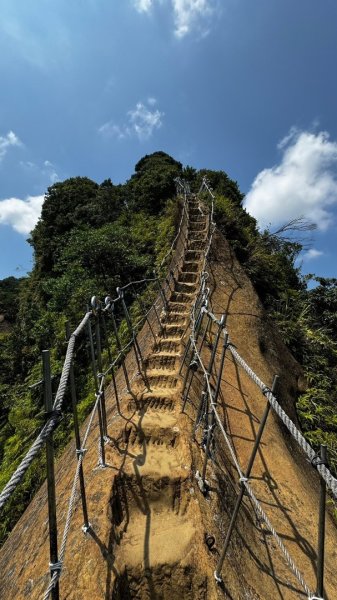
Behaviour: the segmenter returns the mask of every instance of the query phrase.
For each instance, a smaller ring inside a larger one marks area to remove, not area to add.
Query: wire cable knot
[[[52,573],[56,572],[60,573],[62,569],[63,564],[62,561],[60,561],[53,563],[49,563],[50,572]]]
[[[85,448],[79,448],[81,449],[76,449],[76,454],[79,458],[79,456],[84,456],[84,455],[87,451],[87,449]]]

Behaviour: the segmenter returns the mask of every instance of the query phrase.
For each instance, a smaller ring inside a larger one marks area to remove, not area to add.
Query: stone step
[[[185,260],[182,266],[182,273],[188,272],[191,273],[198,273],[200,269],[200,266],[198,262],[196,261],[192,262],[186,261]]]
[[[162,328],[164,338],[172,338],[181,339],[185,331],[185,327],[181,325],[176,325],[168,323],[169,324],[164,324]]]
[[[186,283],[182,281],[177,281],[175,284],[175,291],[178,292],[182,292],[186,294],[189,294],[194,295],[192,294],[196,291],[196,287],[194,284]]]
[[[175,427],[176,419],[173,412],[168,411],[165,416],[172,416],[173,425],[166,428],[157,424],[156,427],[152,421],[149,423],[145,421],[145,417],[149,416],[149,415],[158,417],[159,413],[157,412],[148,412],[142,419],[141,427],[137,428],[130,426],[123,431],[123,441],[127,446],[129,451],[134,446],[143,446],[146,444],[147,449],[151,446],[158,446],[165,447],[169,450],[175,448],[177,441],[179,438],[179,431],[178,427]],[[162,423],[163,417],[164,415],[160,414],[160,423]]]
[[[127,410],[132,413],[136,411],[143,413],[150,412],[171,412],[175,410],[176,404],[174,395],[171,396],[164,392],[163,391],[161,396],[160,393],[152,394],[154,393],[143,394],[138,397],[132,398],[127,401]]]
[[[185,314],[174,312],[170,310],[165,315],[161,317],[161,322],[164,324],[181,325],[185,325],[187,322],[187,315],[190,314],[186,312],[186,306],[185,309]]]
[[[209,583],[207,578],[195,564],[192,557],[189,553],[183,562],[173,564],[169,563],[157,564],[147,568],[147,562],[138,567],[125,565],[121,572],[115,580],[112,595],[113,600],[171,600],[181,598],[185,600],[207,600],[208,597],[215,597],[208,595]],[[175,544],[173,531],[169,529],[168,534],[170,543]],[[180,547],[185,537],[185,533],[180,541],[178,547]],[[185,546],[190,547],[189,542]]]
[[[205,240],[192,240],[188,242],[188,249],[194,251],[201,250],[205,249]]]
[[[206,223],[201,221],[202,222],[195,221],[197,222],[189,222],[189,230],[190,234],[195,233],[193,232],[201,231],[206,232]]]
[[[199,275],[194,272],[188,271],[184,271],[180,273],[179,278],[179,282],[187,283],[191,283],[193,284],[197,282],[198,276]]]
[[[207,232],[205,231],[192,231],[190,236],[189,238],[189,242],[193,242],[202,240],[205,241],[207,236]]]
[[[164,352],[169,353],[174,355],[178,355],[180,354],[181,346],[181,342],[179,341],[172,341],[164,339],[160,339],[155,345],[153,349],[155,353],[156,352]]]
[[[196,261],[200,261],[202,258],[202,252],[198,249],[187,249],[184,256],[184,262]]]
[[[206,218],[205,219],[205,215],[202,214],[199,209],[192,209],[192,211],[190,211],[189,218],[190,216],[189,223],[196,222],[205,222]]]
[[[186,304],[183,303],[182,302],[180,306],[178,303],[171,303],[170,301],[169,306],[169,310],[168,314],[174,316],[184,318],[188,317],[189,313]]]
[[[157,353],[150,356],[145,362],[147,369],[151,370],[155,370],[175,372],[177,364],[177,357],[173,355],[169,354],[161,354]]]
[[[186,306],[189,307],[191,302],[191,294],[184,293],[175,291],[176,292],[173,292],[170,299],[171,301],[181,303],[185,303]]]
[[[176,390],[179,381],[178,377],[171,374],[160,374],[155,371],[148,371],[146,374],[148,388],[142,378],[137,379],[133,384],[132,388],[137,394],[137,391],[147,391],[152,392],[156,390]]]

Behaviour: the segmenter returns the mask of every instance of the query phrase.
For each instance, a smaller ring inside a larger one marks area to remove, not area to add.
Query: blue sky
[[[327,276],[337,276],[335,264],[337,217],[337,83],[335,61],[337,54],[337,4],[335,0],[253,0],[83,0],[79,3],[60,0],[0,0],[0,278],[12,275],[20,276],[31,269],[31,250],[26,240],[39,215],[45,191],[55,181],[78,175],[88,176],[99,182],[110,176],[115,184],[129,178],[139,157],[157,150],[164,150],[185,164],[224,170],[239,183],[241,190],[247,195],[246,206],[262,225],[271,223],[273,229],[293,217],[303,215],[318,224],[311,250],[302,256],[304,270]]]

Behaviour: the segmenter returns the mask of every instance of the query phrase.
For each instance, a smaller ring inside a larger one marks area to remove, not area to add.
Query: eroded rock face
[[[191,226],[188,247],[166,312],[161,315],[162,326],[154,340],[145,327],[139,337],[147,375],[132,378],[131,393],[127,391],[122,371],[117,374],[117,384],[121,394],[122,417],[116,414],[113,390],[107,396],[109,442],[105,445],[107,468],[97,469],[97,422],[91,433],[84,465],[89,516],[92,528],[89,534],[83,535],[81,505],[78,498],[69,534],[64,568],[60,582],[60,598],[70,600],[175,600],[182,598],[189,600],[267,600],[300,598],[302,591],[284,562],[271,535],[245,498],[222,572],[224,585],[218,587],[213,576],[237,495],[238,478],[219,430],[215,432],[206,474],[210,490],[206,498],[200,491],[195,478],[195,470],[201,470],[204,459],[202,444],[204,424],[194,428],[203,382],[202,374],[196,371],[189,393],[185,414],[181,413],[183,381],[186,371],[179,372],[184,343],[187,338],[191,306],[197,290],[197,275],[202,264],[204,243],[201,238],[206,220],[196,208],[193,198],[190,203]],[[271,413],[252,473],[252,486],[273,524],[313,590],[315,586],[317,495],[317,480],[293,442]],[[242,355],[269,386],[276,372],[280,375],[280,401],[289,414],[294,414],[294,391],[301,376],[301,370],[267,322],[255,292],[223,238],[215,235],[208,279],[211,290],[211,308],[217,318],[227,311],[227,324],[231,338]],[[47,522],[46,489],[43,485],[0,552],[0,597],[4,599],[41,598],[48,584],[49,543]],[[246,468],[266,400],[227,354],[219,399],[219,410],[242,469]],[[59,528],[62,535],[76,459],[72,443],[58,460],[56,472]],[[336,530],[328,518],[326,565],[326,599],[333,600],[337,582],[335,570],[337,541]],[[215,332],[209,329],[202,352],[207,365]],[[127,358],[128,371],[137,374],[137,366],[131,353]],[[214,367],[219,368],[221,351],[219,346]],[[209,548],[205,542],[210,537],[216,542]]]

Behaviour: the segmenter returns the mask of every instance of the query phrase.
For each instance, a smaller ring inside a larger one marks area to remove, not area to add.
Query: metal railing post
[[[204,314],[205,311],[203,310],[204,306],[202,305],[200,308],[200,310],[196,319],[195,334],[195,341],[197,341],[202,323],[203,318]],[[181,372],[191,346],[191,337],[190,337],[186,345],[183,356],[179,371],[179,375]]]
[[[210,416],[209,412],[208,427],[207,440],[205,450],[205,454],[201,477],[204,487],[206,480],[206,472],[210,446],[213,433],[215,425],[215,415],[213,409]],[[223,344],[219,370],[217,377],[216,386],[211,404],[212,406],[217,404],[217,400],[219,393],[221,385],[221,379],[223,371],[226,352],[228,345],[228,333],[225,333],[224,340]]]
[[[48,506],[49,533],[50,551],[50,573],[52,578],[55,571],[59,571],[60,567],[58,560],[57,526],[56,505],[55,475],[54,468],[54,459],[53,434],[52,431],[46,441],[46,456],[47,478]],[[46,413],[51,414],[53,406],[52,399],[52,387],[50,361],[50,351],[45,349],[42,353],[44,393],[44,404]],[[57,580],[51,591],[52,600],[59,600],[59,581]]]
[[[320,476],[320,489],[319,512],[318,540],[317,563],[317,595],[323,598],[324,590],[324,565],[325,543],[325,524],[326,502],[326,484],[323,478]],[[321,444],[320,449],[320,459],[319,464],[327,465],[327,449],[326,445]]]
[[[87,324],[88,334],[90,345],[91,356],[92,366],[94,376],[94,380],[96,395],[96,399],[99,393],[100,394],[97,374],[95,352],[93,338],[90,319],[89,319]],[[101,398],[99,398],[97,409],[98,414],[100,437],[100,446],[102,466],[103,468],[105,465],[105,451],[104,442],[105,444],[104,436],[104,432],[102,415]]]
[[[117,292],[122,304],[122,306],[125,318],[130,335],[133,342],[134,351],[136,359],[139,372],[143,371],[142,370],[142,363],[143,363],[140,349],[133,329],[132,324],[126,304],[124,298],[124,291],[117,287]]]
[[[77,409],[77,402],[74,370],[73,361],[71,363],[69,376],[71,396],[74,423],[75,441],[77,458],[79,459],[81,454],[85,453],[85,449],[81,447],[81,443]],[[88,516],[86,496],[84,474],[83,469],[83,465],[81,462],[79,473],[79,478],[81,495],[83,518],[84,522],[83,531],[86,532],[90,529],[90,525]],[[70,324],[68,320],[65,325],[66,329],[66,338],[68,342],[71,335]]]
[[[189,393],[193,380],[194,376],[198,369],[198,364],[197,360],[192,360],[190,364],[188,365],[184,382],[183,389],[184,392],[185,388],[190,372],[191,374],[190,380],[187,388],[183,395],[183,400],[182,413],[184,413]]]
[[[220,320],[218,324],[218,329],[212,351],[207,370],[207,376],[210,377],[212,371],[215,358],[221,334],[225,325],[226,315],[223,315]],[[194,437],[197,427],[198,419],[201,414],[202,409],[204,401],[205,393],[206,395],[206,407],[209,400],[207,400],[208,393],[207,378],[205,381],[202,392],[196,420],[193,430],[193,435]],[[205,330],[201,346],[200,347],[199,352],[201,352],[203,342],[206,336],[207,329],[212,321],[208,314],[208,321]]]
[[[241,488],[234,509],[228,530],[226,536],[223,549],[221,554],[214,574],[216,581],[220,582],[222,581],[221,572],[228,548],[239,510],[245,491],[245,486],[241,481]],[[250,476],[255,459],[266,423],[271,407],[270,403],[267,402],[259,427],[246,471],[245,477],[247,480]],[[274,395],[277,387],[279,377],[275,374],[271,391]]]
[[[115,317],[114,312],[114,303],[111,302],[111,315],[114,333],[116,341],[117,347],[120,353],[122,352],[122,346],[119,335]],[[131,388],[127,371],[125,363],[124,356],[122,358],[122,367],[125,379],[128,392],[131,393]],[[107,298],[106,301],[107,303]]]
[[[164,290],[161,286],[159,281],[157,277],[156,276],[156,280],[158,287],[160,296],[161,296],[165,312],[166,311],[168,310],[168,303]]]
[[[100,324],[101,318],[101,310],[99,307],[97,314],[95,324],[96,344],[97,356],[97,360],[99,372],[97,376],[101,383],[103,376],[102,348],[101,343]],[[103,432],[105,438],[107,435],[107,418],[106,413],[105,392],[103,388],[101,390],[101,396],[100,400],[102,416]]]

